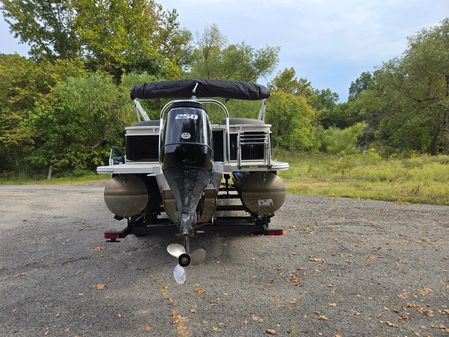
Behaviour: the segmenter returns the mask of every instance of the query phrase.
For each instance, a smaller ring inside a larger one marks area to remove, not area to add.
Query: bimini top
[[[131,99],[139,98],[141,99],[164,98],[191,98],[192,96],[199,97],[220,97],[232,99],[257,100],[268,98],[270,94],[268,90],[265,86],[240,81],[222,80],[188,79],[177,80],[154,82],[148,82],[134,86],[131,92]]]

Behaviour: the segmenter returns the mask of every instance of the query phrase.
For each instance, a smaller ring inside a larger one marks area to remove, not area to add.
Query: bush
[[[272,124],[272,141],[274,146],[289,150],[304,151],[310,150],[315,146],[316,142],[314,129],[314,125],[316,117],[316,112],[307,101],[305,97],[291,94],[279,91],[273,91],[267,106],[267,123]]]
[[[358,146],[358,142],[366,126],[367,125],[363,122],[354,125],[345,129],[331,128],[319,132],[319,136],[321,137],[321,145],[320,149],[325,152],[332,154],[344,155],[359,152]]]
[[[123,128],[135,118],[129,100],[129,96],[125,97],[121,94],[119,87],[115,85],[111,77],[97,73],[93,73],[88,75],[69,78],[56,86],[50,97],[50,104],[43,106],[38,106],[33,112],[28,122],[35,136],[36,150],[27,158],[35,167],[46,167],[51,166],[55,169],[55,173],[87,168],[92,169],[106,161],[110,145],[119,145],[123,143]]]

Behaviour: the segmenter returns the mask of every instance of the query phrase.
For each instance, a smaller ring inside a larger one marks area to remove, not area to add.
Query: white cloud
[[[185,0],[181,2],[173,0],[161,0],[165,8],[177,8],[182,25],[192,31],[200,32],[213,23],[217,24],[230,43],[244,41],[255,47],[262,47],[268,45],[281,47],[281,65],[291,65],[301,69],[309,69],[310,73],[304,75],[310,79],[323,77],[319,66],[320,62],[327,70],[333,64],[349,69],[351,65],[358,69],[362,66],[369,70],[385,61],[402,53],[406,47],[407,42],[406,38],[422,28],[435,25],[449,13],[449,2],[445,0],[424,1],[420,0],[373,0],[369,1],[355,0],[282,0],[262,1],[250,0],[246,1],[228,0]],[[345,79],[339,88],[333,88],[345,96],[343,88],[349,88],[350,80]],[[321,81],[320,85],[327,85]]]
[[[373,61],[394,56],[401,52],[405,45],[406,37],[430,21],[434,24],[444,16],[438,8],[449,8],[445,1],[434,1],[434,5],[419,0],[405,1],[394,0],[374,1],[346,0],[342,1],[316,0],[283,0],[262,2],[253,0],[242,2],[217,0],[209,2],[202,0],[188,0],[178,4],[173,0],[166,0],[161,2],[167,7],[177,6],[181,20],[189,29],[200,31],[212,23],[217,23],[233,43],[243,40],[256,45],[280,45],[283,51],[289,54],[300,53],[308,57],[320,57],[324,55],[340,60],[344,59],[360,62]]]

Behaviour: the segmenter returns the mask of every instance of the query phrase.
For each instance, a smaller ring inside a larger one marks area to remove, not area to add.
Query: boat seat
[[[253,125],[265,125],[265,122],[261,120],[257,119],[243,118],[229,118],[229,125],[238,125],[242,124]],[[221,122],[221,125],[226,125],[226,120],[224,117]]]

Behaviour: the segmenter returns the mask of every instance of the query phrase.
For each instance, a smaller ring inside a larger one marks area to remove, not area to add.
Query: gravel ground
[[[177,240],[167,235],[139,238],[131,236],[118,243],[106,243],[102,237],[103,231],[124,225],[113,220],[103,203],[103,187],[99,185],[73,186],[0,186],[0,295],[0,336],[7,336],[334,336],[449,336],[449,206],[407,205],[376,201],[291,195],[273,220],[274,224],[287,230],[285,235],[278,237],[214,234],[192,243],[204,247],[209,252],[204,264],[189,268],[187,284],[180,286],[172,280],[172,271],[176,261],[165,252],[166,245]]]

